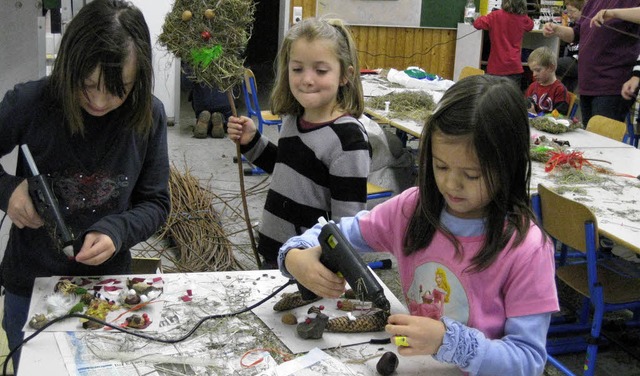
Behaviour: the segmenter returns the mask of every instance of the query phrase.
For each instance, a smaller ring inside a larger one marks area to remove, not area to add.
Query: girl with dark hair
[[[6,212],[13,224],[1,268],[0,281],[6,292],[3,323],[11,350],[20,345],[35,278],[56,275],[109,275],[130,273],[131,263],[130,247],[150,237],[166,220],[170,205],[168,186],[169,167],[167,151],[166,116],[161,102],[152,95],[153,72],[152,67],[150,34],[142,13],[130,3],[119,0],[95,0],[82,8],[69,24],[63,36],[51,77],[17,85],[7,93],[0,105],[0,156],[9,153],[18,145],[27,144],[40,173],[48,177],[65,221],[76,238],[74,258],[65,256],[47,231],[29,195],[27,178],[32,174],[23,158],[19,159],[15,176],[0,168],[0,209]],[[19,351],[13,356],[14,368],[18,367]]]
[[[445,93],[436,110],[426,123],[421,137],[418,185],[377,206],[370,212],[362,211],[354,217],[342,218],[339,225],[346,238],[360,251],[391,252],[397,258],[402,288],[411,315],[392,314],[385,331],[393,335],[406,337],[407,346],[397,349],[400,355],[433,355],[437,360],[453,364],[472,375],[541,375],[546,361],[546,336],[552,313],[559,309],[554,278],[554,250],[550,241],[536,224],[529,203],[530,161],[528,116],[524,97],[509,79],[486,75],[466,77],[454,85]],[[345,281],[319,263],[320,249],[317,238],[322,225],[316,225],[304,234],[289,240],[280,250],[279,263],[282,272],[322,297],[336,298],[344,292]],[[438,299],[438,310],[432,309],[436,299],[423,292],[433,285],[434,274],[445,299]]]

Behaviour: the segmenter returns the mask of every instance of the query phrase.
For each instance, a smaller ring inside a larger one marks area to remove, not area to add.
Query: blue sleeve
[[[551,312],[532,315],[508,318],[505,324],[505,336],[497,341],[486,338],[482,332],[474,328],[468,327],[456,321],[446,317],[442,319],[446,327],[446,331],[442,345],[434,356],[436,360],[456,365],[463,371],[475,376],[488,375],[539,375],[543,373],[546,360],[546,338],[551,316]]]
[[[306,231],[301,235],[293,237],[283,244],[279,251],[278,260],[279,268],[283,275],[289,278],[293,278],[286,269],[284,261],[289,250],[296,248],[301,249],[305,249],[320,245],[318,239],[322,226],[318,223]],[[363,239],[360,231],[359,222],[359,218],[370,213],[365,210],[357,213],[355,217],[342,217],[337,225],[341,230],[346,239],[350,242],[355,249],[361,252],[369,252],[373,251]]]

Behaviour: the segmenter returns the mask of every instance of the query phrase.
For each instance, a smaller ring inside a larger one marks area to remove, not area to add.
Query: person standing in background
[[[633,22],[640,25],[640,7],[635,8],[625,9],[604,9],[598,12],[591,20],[590,25],[600,27],[607,21],[615,18],[626,21]],[[632,99],[636,97],[638,88],[640,81],[640,54],[632,71],[632,77],[622,85],[621,94],[625,99]]]
[[[501,9],[496,10],[484,16],[480,16],[474,21],[473,26],[477,29],[488,30],[491,44],[487,68],[487,73],[491,75],[504,76],[515,81],[518,87],[521,87],[523,69],[521,56],[522,40],[525,33],[533,29],[533,21],[527,15],[526,3],[525,0],[503,0]]]
[[[565,86],[570,91],[575,92],[578,88],[578,61],[579,43],[568,43],[564,48],[564,55],[558,58],[557,65],[556,74],[558,78]],[[581,16],[581,11],[584,4],[584,0],[565,0],[565,11],[569,20],[569,26],[574,26],[576,22],[580,20]]]
[[[620,20],[614,20],[607,22],[608,27],[591,27],[590,20],[596,16],[598,12],[606,8],[628,8],[640,6],[640,0],[588,0],[582,10],[582,16],[573,27],[563,26],[552,23],[544,24],[543,33],[546,37],[556,36],[567,43],[580,42],[580,63],[578,67],[578,83],[580,90],[580,103],[583,123],[588,124],[589,119],[595,115],[600,115],[620,121],[624,121],[632,102],[621,95],[621,89],[631,76],[631,72],[640,52],[640,41],[637,37],[640,30],[640,26],[631,22]]]

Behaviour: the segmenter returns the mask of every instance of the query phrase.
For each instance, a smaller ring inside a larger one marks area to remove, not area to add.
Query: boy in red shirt
[[[569,101],[568,92],[565,86],[556,77],[557,56],[547,47],[539,47],[532,52],[528,59],[528,63],[533,75],[534,80],[527,89],[525,95],[529,102],[529,112],[537,114],[541,112],[549,113],[556,109],[560,114],[567,115],[569,108]]]

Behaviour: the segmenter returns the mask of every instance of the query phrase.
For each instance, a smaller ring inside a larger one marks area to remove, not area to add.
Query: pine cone
[[[281,300],[276,303],[273,308],[274,310],[279,312],[293,309],[312,303],[321,299],[320,296],[310,300],[303,300],[299,291],[292,293],[283,293]]]
[[[355,321],[350,320],[347,316],[340,317],[329,320],[325,330],[332,332],[351,333],[372,332],[384,330],[389,314],[382,310],[375,308],[362,315],[357,317]]]

